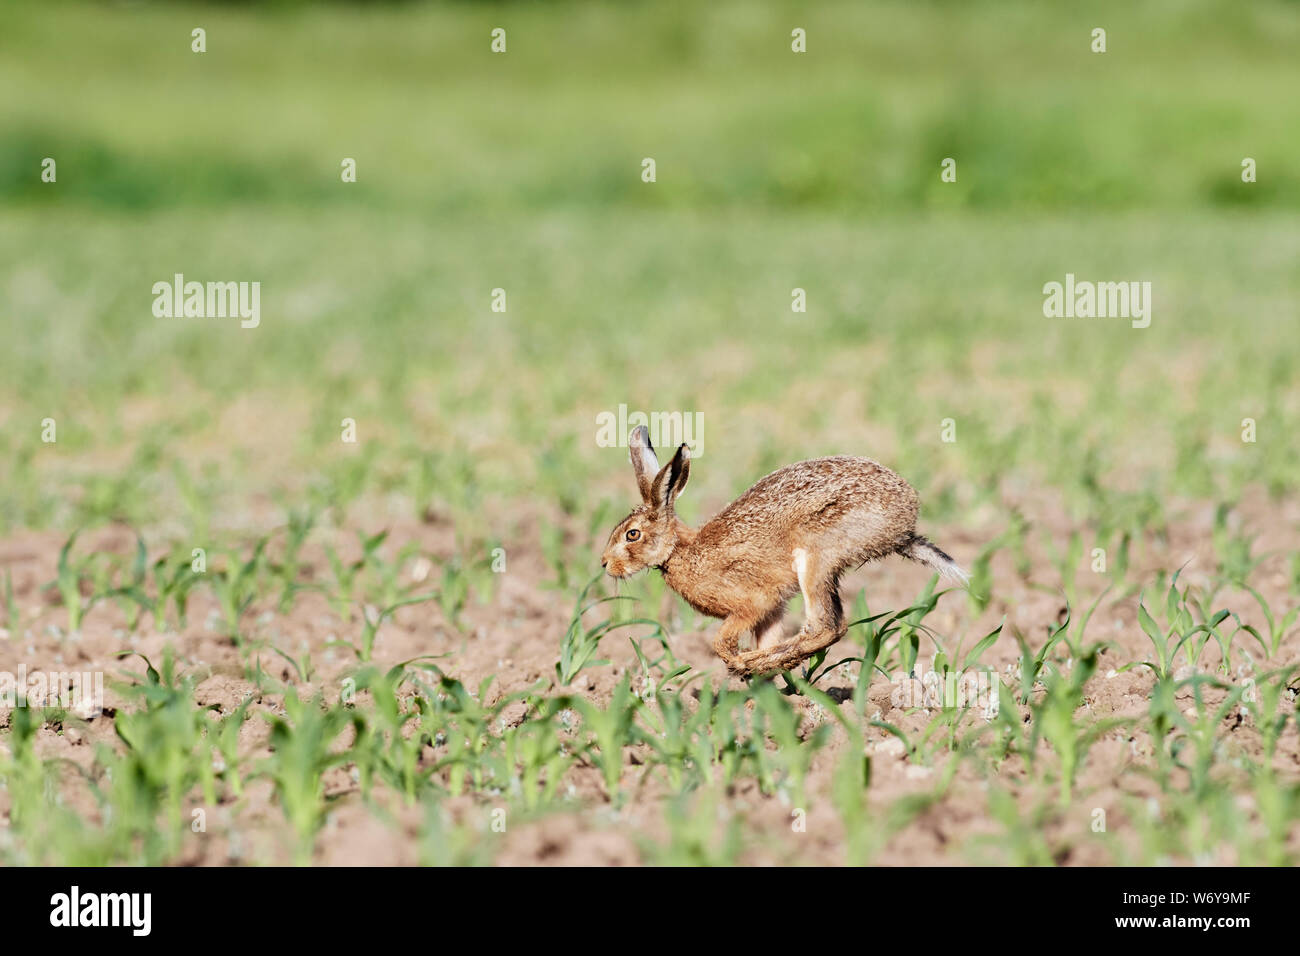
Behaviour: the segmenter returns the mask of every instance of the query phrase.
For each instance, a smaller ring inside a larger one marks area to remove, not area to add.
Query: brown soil
[[[278,711],[282,701],[272,693],[259,697],[238,648],[214,626],[215,602],[204,588],[195,589],[182,633],[156,633],[147,619],[130,635],[121,608],[106,602],[89,612],[78,635],[65,635],[66,613],[51,588],[62,534],[25,532],[0,543],[0,573],[10,572],[26,628],[0,642],[0,670],[101,670],[108,676],[142,673],[140,659],[115,656],[124,649],[138,650],[157,664],[169,642],[183,670],[198,677],[197,702],[227,714],[252,694],[253,710]],[[403,608],[379,631],[374,658],[381,667],[421,655],[444,655],[439,665],[470,687],[493,675],[492,694],[510,694],[551,676],[577,593],[543,586],[549,577],[534,530],[527,523],[491,604],[469,601],[460,631],[448,626],[433,603]],[[585,809],[511,821],[504,834],[492,831],[492,799],[464,797],[445,801],[444,813],[469,826],[496,862],[516,864],[635,864],[643,859],[642,846],[663,834],[667,785],[655,775],[645,779],[634,802],[616,813],[604,799],[598,770],[578,767],[565,780]],[[968,647],[1006,616],[1007,632],[982,658],[1002,673],[1019,657],[1012,626],[1037,647],[1065,610],[1058,575],[1040,544],[1044,531],[1064,543],[1073,529],[1057,504],[1027,500],[1014,503],[1033,521],[1034,573],[1022,581],[1005,552],[994,561],[994,601],[976,618],[961,594],[946,596],[926,624]],[[796,808],[744,781],[715,809],[722,819],[740,813],[745,825],[746,862],[843,863],[846,834],[828,795],[832,771],[850,740],[839,730],[816,758],[808,783],[809,807]],[[1151,786],[1133,770],[1151,753],[1151,741],[1122,729],[1102,736],[1083,766],[1076,800],[1040,824],[1062,851],[1057,862],[1082,865],[1112,862],[1109,853],[1085,839],[1093,808],[1105,808],[1113,831]],[[1000,831],[988,814],[987,783],[969,762],[961,762],[941,798],[915,815],[872,859],[881,864],[948,864],[998,860],[997,845],[977,839]],[[424,811],[379,798],[380,810],[364,805],[347,770],[337,769],[327,779],[327,792],[337,798],[316,846],[318,864],[407,864],[415,862]],[[1152,679],[1144,668],[1116,674],[1122,665],[1149,657],[1150,647],[1136,623],[1136,595],[1103,600],[1089,627],[1089,638],[1111,641],[1086,692],[1086,708],[1099,719],[1145,714]],[[300,697],[322,688],[332,695],[356,660],[344,649],[325,647],[334,637],[357,637],[359,622],[338,620],[324,595],[306,592],[286,616],[256,605],[244,619],[251,637],[269,640],[296,659],[307,649],[317,672]],[[210,810],[208,832],[189,843],[182,862],[199,865],[291,859],[286,823],[268,784],[255,781],[237,806]],[[1152,540],[1137,548],[1129,581],[1150,582],[1158,570],[1184,567],[1182,582],[1206,583],[1213,568],[1211,508],[1186,506],[1166,541]],[[1275,608],[1291,607],[1285,554],[1295,544],[1300,508],[1251,496],[1240,509],[1244,526],[1257,533],[1256,552],[1277,552],[1256,571],[1252,583]],[[951,768],[946,757],[929,766],[908,760],[896,738],[874,730],[866,748],[873,761],[868,806],[881,816],[903,796],[929,794]],[[892,558],[854,573],[843,583],[846,599],[865,587],[873,610],[906,606],[928,580],[927,569]],[[95,743],[118,746],[111,718],[105,716],[40,731],[39,752],[89,766]],[[612,639],[601,650],[613,664],[584,671],[573,689],[602,703],[636,659],[626,640]],[[1002,527],[988,514],[965,527],[921,527],[957,559],[967,561]],[[386,554],[414,541],[426,555],[450,555],[453,537],[444,525],[390,521]],[[867,711],[913,735],[926,727],[933,714],[894,706],[899,684],[876,677]],[[732,680],[710,651],[708,627],[673,634],[674,653],[720,682]],[[77,549],[131,554],[135,536],[124,528],[108,528],[80,537]],[[1278,750],[1277,770],[1300,778],[1300,740],[1291,721]],[[268,722],[252,718],[244,723],[240,747],[255,759],[268,753]],[[1037,797],[1018,760],[1008,760],[997,770],[1002,782],[1027,803]],[[1225,592],[1216,602],[1263,629],[1262,615],[1248,596]],[[295,677],[281,656],[262,651],[259,664],[278,681]],[[1300,634],[1292,632],[1269,667],[1300,662]],[[1239,720],[1229,733],[1236,746],[1258,753],[1254,729]],[[64,798],[91,817],[96,813],[89,795],[70,785]],[[1085,566],[1077,579],[1086,603],[1102,590]],[[823,685],[833,696],[851,693],[852,680],[833,674]],[[308,576],[326,569],[324,554],[310,546],[305,550]],[[794,697],[810,727],[824,716],[814,701]],[[1204,672],[1217,667],[1219,651],[1211,642],[1199,663]],[[109,687],[106,704],[113,709],[126,703]],[[7,821],[9,796],[0,791],[0,819]],[[806,827],[792,826],[797,810],[806,810]]]

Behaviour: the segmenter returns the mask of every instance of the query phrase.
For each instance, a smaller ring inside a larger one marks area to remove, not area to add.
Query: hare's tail
[[[910,539],[898,547],[897,553],[910,559],[932,567],[942,575],[956,581],[964,586],[969,584],[969,574],[964,570],[946,553],[923,536],[913,535]]]

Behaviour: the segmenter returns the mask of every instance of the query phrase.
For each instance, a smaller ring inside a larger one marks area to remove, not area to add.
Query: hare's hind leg
[[[747,673],[762,673],[791,669],[812,655],[842,638],[847,631],[838,590],[838,573],[832,568],[824,568],[814,552],[804,549],[794,549],[793,563],[804,599],[807,618],[801,630],[790,640],[740,655],[741,663]]]

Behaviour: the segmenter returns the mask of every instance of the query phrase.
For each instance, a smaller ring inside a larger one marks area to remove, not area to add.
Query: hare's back
[[[806,526],[832,523],[850,511],[866,510],[904,518],[909,515],[914,520],[917,509],[917,494],[908,483],[891,470],[870,459],[858,457],[838,456],[798,462],[780,469],[764,477],[719,514],[715,520],[742,525],[775,521],[781,524],[796,521]]]

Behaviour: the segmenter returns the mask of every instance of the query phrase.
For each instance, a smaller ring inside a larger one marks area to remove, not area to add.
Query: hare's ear
[[[683,443],[677,450],[672,460],[656,476],[651,490],[652,506],[671,511],[675,501],[685,487],[689,476],[690,458],[688,446]]]
[[[630,458],[640,493],[645,504],[652,504],[651,491],[654,480],[660,466],[650,441],[648,429],[643,425],[634,429],[628,438]]]

